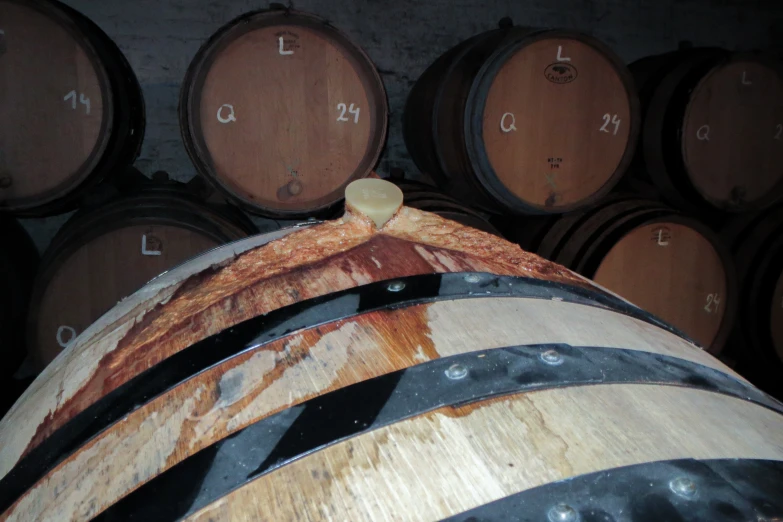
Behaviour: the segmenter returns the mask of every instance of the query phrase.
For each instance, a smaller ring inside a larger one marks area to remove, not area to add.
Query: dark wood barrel
[[[237,211],[224,206],[207,205],[176,184],[152,186],[91,209],[84,209],[71,218],[55,237],[44,255],[32,297],[27,331],[29,348],[39,369],[49,363],[84,330],[122,299],[130,295],[152,278],[194,256],[228,242],[255,232],[255,227]]]
[[[655,201],[613,195],[587,211],[569,214],[537,224],[519,221],[503,229],[507,237],[515,238],[544,257],[570,268],[623,297],[675,326],[714,354],[721,353],[733,325],[739,296],[734,264],[728,249],[716,234],[699,222]]]
[[[391,181],[402,190],[407,206],[434,213],[446,219],[499,236],[500,232],[491,224],[487,218],[471,208],[459,202],[432,185],[411,180],[391,178]]]
[[[204,44],[191,64],[182,87],[180,106],[181,129],[189,154],[197,169],[228,197],[248,211],[274,217],[306,217],[328,208],[340,200],[347,184],[370,173],[378,160],[384,145],[388,120],[388,108],[383,83],[368,56],[342,33],[316,16],[288,10],[271,10],[246,14],[227,24]]]
[[[723,211],[736,212],[762,209],[783,195],[783,78],[779,64],[764,56],[729,52],[717,49],[691,49],[654,57],[649,57],[630,65],[638,81],[645,113],[642,137],[642,154],[649,177],[668,201],[679,208],[695,212]]]
[[[29,236],[16,220],[4,216],[0,216],[0,279],[0,358],[4,361],[0,365],[0,388],[12,376],[24,359],[27,352],[24,337],[24,327],[33,281],[38,262],[38,252]]]
[[[0,127],[0,210],[23,216],[37,216],[63,212],[78,204],[86,191],[123,165],[132,163],[138,155],[144,134],[144,105],[140,87],[126,59],[110,38],[88,19],[62,3],[43,0],[0,0],[0,62],[0,119],[4,123]]]
[[[519,513],[532,520],[627,520],[630,513],[661,520],[733,520],[771,519],[783,515],[783,407],[658,320],[573,273],[497,237],[400,204],[399,190],[375,179],[348,188],[348,209],[342,219],[243,240],[193,260],[118,305],[49,366],[0,424],[0,512],[6,521],[42,519],[55,511],[59,519],[186,521],[231,520],[502,520]]]
[[[639,128],[638,101],[630,75],[621,61],[609,48],[590,36],[568,31],[538,31],[516,28],[504,28],[478,35],[449,50],[427,69],[411,91],[405,110],[404,125],[405,142],[418,167],[435,178],[441,186],[458,199],[492,213],[560,213],[594,203],[614,186],[631,161]]]
[[[722,234],[731,248],[736,262],[740,287],[740,304],[737,324],[732,334],[729,354],[737,363],[737,369],[759,386],[778,397],[783,399],[783,286],[783,206],[775,205],[762,212],[736,218],[725,227]]]

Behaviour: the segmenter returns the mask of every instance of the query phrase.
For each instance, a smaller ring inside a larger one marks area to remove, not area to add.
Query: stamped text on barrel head
[[[571,64],[561,62],[557,62],[549,65],[545,70],[545,77],[551,82],[557,84],[563,84],[572,82],[578,77],[577,69]]]

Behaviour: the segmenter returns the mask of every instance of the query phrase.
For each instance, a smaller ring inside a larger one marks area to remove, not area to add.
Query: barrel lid
[[[192,63],[183,86],[181,105],[182,130],[191,156],[198,169],[247,210],[269,215],[303,215],[328,206],[341,199],[348,183],[369,173],[378,160],[385,138],[388,112],[383,84],[367,55],[340,32],[319,18],[298,12],[273,10],[248,14],[228,24],[206,43]]]
[[[465,130],[469,154],[475,171],[494,195],[513,209],[543,212],[560,212],[577,208],[607,192],[614,184],[630,162],[638,129],[638,102],[629,73],[610,49],[591,37],[567,31],[544,31],[530,35],[517,33],[510,36],[484,65],[472,87],[466,111]]]
[[[112,94],[106,71],[90,41],[75,19],[51,2],[0,0],[0,60],[3,65],[0,71],[5,95],[0,98],[0,174],[0,206],[27,208],[53,200],[82,182],[97,165],[108,144],[113,123]]]
[[[772,194],[779,195],[783,186],[783,78],[779,64],[758,56],[746,54],[735,54],[719,63],[702,77],[690,93],[681,128],[682,137],[681,148],[684,164],[694,187],[703,198],[719,208],[740,209],[755,206]]]

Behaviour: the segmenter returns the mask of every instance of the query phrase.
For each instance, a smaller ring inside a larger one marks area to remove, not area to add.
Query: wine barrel
[[[661,519],[702,520],[754,520],[783,515],[783,407],[653,317],[567,270],[491,235],[400,204],[402,192],[381,180],[359,180],[347,188],[347,210],[343,219],[248,239],[187,262],[127,299],[91,327],[46,370],[0,424],[0,512],[7,521],[42,518],[55,510],[59,519],[126,520],[440,520],[495,520],[503,513],[525,512],[533,520],[587,520],[590,512],[612,521],[637,512]]]
[[[407,101],[404,119],[404,134],[407,147],[418,167],[435,178],[441,186],[456,198],[492,213],[559,213],[589,205],[612,188],[631,161],[639,126],[638,101],[630,74],[617,56],[595,38],[569,31],[538,31],[516,28],[502,28],[473,37],[445,53],[426,70],[416,83]]]
[[[783,375],[783,206],[776,205],[762,212],[736,218],[723,229],[722,235],[730,246],[736,262],[740,289],[740,304],[737,324],[730,341],[731,355],[737,362],[737,369],[759,386],[778,397],[783,397],[783,385],[780,380]]]
[[[438,188],[428,184],[411,180],[390,178],[392,182],[401,189],[407,206],[421,210],[434,213],[442,217],[479,230],[500,236],[500,232],[482,215],[469,207],[464,205],[442,192]]]
[[[32,297],[27,331],[29,348],[39,369],[48,364],[84,330],[119,301],[136,291],[152,278],[191,257],[254,232],[254,226],[237,211],[205,204],[177,185],[148,187],[95,208],[82,210],[69,220],[55,237],[44,255]]]
[[[527,247],[532,248],[540,255],[572,269],[675,326],[714,354],[721,353],[734,323],[738,298],[736,271],[729,251],[717,235],[700,223],[654,201],[614,195],[587,211],[565,215],[558,219],[545,221],[540,230],[521,221],[503,231],[513,240],[518,233]],[[529,240],[531,235],[538,239]]]
[[[24,335],[24,327],[28,304],[38,260],[38,253],[28,234],[15,220],[5,216],[0,216],[0,276],[0,356],[3,362],[0,366],[0,390],[2,390],[6,381],[11,377],[25,358],[26,350]]]
[[[83,15],[59,2],[43,0],[0,0],[0,61],[0,119],[3,123],[0,133],[0,210],[23,216],[39,216],[63,212],[78,205],[86,190],[108,176],[120,166],[132,163],[139,153],[144,133],[144,105],[140,87],[125,57],[107,35]]]
[[[296,11],[273,9],[244,15],[227,24],[203,45],[191,64],[182,87],[180,106],[180,124],[187,150],[198,171],[236,203],[251,212],[274,217],[306,217],[328,208],[341,200],[347,183],[370,174],[378,160],[385,141],[388,113],[385,91],[381,79],[367,55],[343,34],[320,18]]]
[[[642,154],[649,177],[668,201],[679,208],[695,212],[723,211],[736,212],[763,209],[783,195],[783,111],[783,79],[779,64],[759,55],[732,53],[717,49],[692,49],[644,59],[631,65],[631,69],[638,80],[645,113],[642,135]]]

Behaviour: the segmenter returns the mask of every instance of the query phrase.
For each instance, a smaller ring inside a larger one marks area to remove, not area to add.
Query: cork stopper
[[[397,211],[403,203],[403,192],[395,185],[385,180],[368,178],[354,181],[347,186],[345,192],[346,204],[356,210],[364,214],[374,221],[377,227],[381,228]]]

